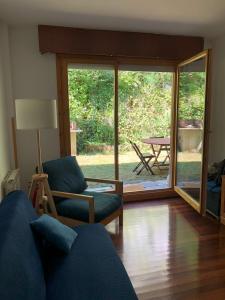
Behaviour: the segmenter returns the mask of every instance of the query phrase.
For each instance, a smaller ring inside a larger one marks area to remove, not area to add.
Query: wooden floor
[[[126,204],[124,214],[124,223],[123,230],[116,234],[116,224],[112,222],[107,228],[111,234],[114,243],[128,273],[138,296],[139,300],[154,299],[169,299],[173,300],[178,299],[200,299],[225,300],[225,227],[207,218],[202,218],[190,207],[182,199],[174,199],[170,200],[166,200]]]

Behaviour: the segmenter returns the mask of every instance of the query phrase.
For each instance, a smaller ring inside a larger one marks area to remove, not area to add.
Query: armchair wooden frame
[[[53,211],[56,212],[54,215],[58,220],[65,224],[69,226],[75,226],[81,224],[90,223],[94,223],[95,221],[95,216],[94,197],[92,196],[77,194],[73,193],[69,193],[57,191],[51,191],[51,197],[48,197],[49,205],[49,207],[53,207]],[[82,200],[88,202],[89,208],[89,221],[87,222],[82,221],[75,219],[59,215],[57,212],[53,197],[59,197],[73,199],[77,199]],[[115,190],[113,190],[106,193],[116,193],[121,196],[122,202],[122,203],[121,207],[108,216],[99,223],[106,225],[116,218],[119,217],[119,225],[122,226],[123,224],[123,182],[118,180],[99,179],[91,178],[85,178],[85,181],[94,182],[114,184],[115,186]],[[50,213],[51,215],[51,212],[47,212]]]

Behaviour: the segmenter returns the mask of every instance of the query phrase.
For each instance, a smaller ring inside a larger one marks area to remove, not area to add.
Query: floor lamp
[[[41,130],[46,129],[50,129],[57,128],[57,111],[56,100],[49,100],[27,99],[15,99],[16,125],[17,130],[35,130],[37,139],[37,159],[38,173],[32,176],[32,181],[29,193],[29,196],[32,200],[35,207],[38,211],[45,198],[52,198],[49,187],[47,178],[48,178],[47,174],[43,174],[42,163],[41,138]],[[54,210],[54,207],[51,208]]]

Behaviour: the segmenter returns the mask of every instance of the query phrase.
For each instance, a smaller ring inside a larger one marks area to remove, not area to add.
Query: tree
[[[138,142],[144,137],[155,136],[164,136],[169,135],[171,118],[172,78],[172,73],[160,72],[143,72],[119,71],[119,134],[120,148],[125,150],[130,147],[128,139]],[[78,127],[83,130],[78,136],[78,151],[85,151],[87,145],[114,145],[114,74],[113,70],[99,69],[69,69],[68,73],[69,81],[69,90],[70,120],[76,122]],[[180,106],[179,117],[185,120],[194,119],[200,119],[204,106],[204,92],[203,87],[205,78],[203,73],[196,72],[194,73],[181,73],[180,88]]]
[[[205,104],[205,72],[182,72],[180,75],[180,83],[179,92],[180,90],[179,99],[179,120],[202,120],[204,114]]]

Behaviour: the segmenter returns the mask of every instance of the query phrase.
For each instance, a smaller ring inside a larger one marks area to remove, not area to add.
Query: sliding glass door
[[[68,85],[68,101],[70,136],[70,153],[77,157],[78,162],[82,169],[85,177],[112,179],[121,179],[124,183],[124,192],[132,192],[155,190],[161,190],[171,188],[171,137],[172,127],[171,120],[173,99],[173,83],[174,75],[172,67],[131,66],[121,65],[119,68],[105,64],[90,64],[68,63],[66,73]],[[88,188],[95,189],[109,189],[109,185],[106,186],[92,183]]]
[[[69,104],[70,128],[71,154],[77,157],[78,162],[82,169],[85,177],[111,179],[115,179],[114,136],[115,129],[114,116],[114,70],[111,66],[71,64],[68,67],[68,88]],[[89,188],[96,188],[104,189],[104,185],[100,185],[95,183],[90,183]]]
[[[136,200],[137,195],[141,199],[174,195],[174,190],[200,212],[204,212],[205,186],[207,179],[207,149],[209,114],[208,107],[209,55],[207,50],[200,54],[177,65],[171,61],[159,66],[156,61],[143,60],[139,66],[136,60],[131,59],[123,63],[114,58],[79,58],[61,55],[57,57],[58,86],[59,94],[59,111],[61,156],[75,155],[86,177],[113,179],[123,180],[126,196]],[[90,189],[112,189],[111,185],[106,187],[97,185],[89,185]],[[158,193],[148,193],[153,191]]]
[[[148,66],[131,66],[123,65],[119,67],[118,79],[119,87],[119,120],[118,124],[119,140],[119,177],[124,183],[124,189],[126,192],[155,190],[167,189],[171,187],[170,177],[171,139],[171,118],[172,104],[173,72],[160,68]]]
[[[189,203],[199,212],[204,212],[205,192],[207,176],[207,158],[208,122],[208,96],[207,92],[208,88],[208,52],[206,51],[178,65],[177,98],[177,119],[176,123],[177,127],[176,144],[176,164],[175,168],[176,172],[175,181],[175,190]]]

